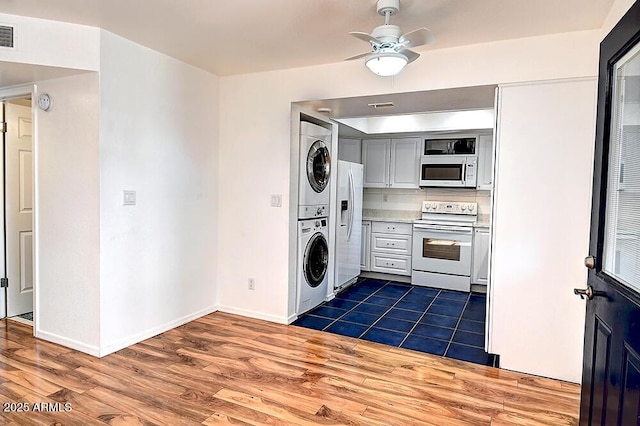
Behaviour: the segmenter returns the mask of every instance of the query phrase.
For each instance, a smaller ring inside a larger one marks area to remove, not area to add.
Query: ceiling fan
[[[372,51],[356,55],[344,60],[352,60],[366,57],[365,64],[373,73],[382,76],[390,76],[395,75],[401,71],[405,65],[416,60],[420,55],[408,48],[429,44],[435,42],[435,36],[426,28],[420,28],[403,34],[399,26],[390,24],[390,17],[398,12],[400,8],[400,0],[377,0],[377,12],[385,18],[384,24],[377,27],[370,34],[362,32],[349,32],[353,37],[371,43]]]

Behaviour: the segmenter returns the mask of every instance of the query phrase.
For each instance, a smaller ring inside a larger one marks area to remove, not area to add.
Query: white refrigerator
[[[334,289],[345,287],[353,283],[360,274],[362,219],[363,182],[363,165],[340,160],[338,164],[338,173],[337,210],[338,214],[337,223],[337,247]]]

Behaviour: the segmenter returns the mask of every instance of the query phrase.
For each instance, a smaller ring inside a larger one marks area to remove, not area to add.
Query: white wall
[[[99,354],[99,215],[98,148],[99,98],[98,77],[96,73],[85,73],[80,75],[38,82],[38,93],[47,92],[54,98],[54,108],[46,113],[36,109],[34,114],[35,208],[34,224],[35,228],[35,336],[90,353]],[[0,63],[23,64],[97,72],[99,68],[99,29],[85,26],[4,14],[0,14],[0,23],[14,25],[15,49],[0,49]],[[37,73],[35,68],[24,67],[34,75],[55,73],[53,68],[43,68],[45,72]],[[15,73],[19,67],[10,67]]]
[[[615,0],[605,21],[602,27],[601,36],[603,39],[607,35],[635,2],[637,0]]]
[[[0,14],[0,25],[14,25],[14,49],[0,48],[0,61],[41,65],[97,71],[99,67],[99,36],[100,32],[98,28],[81,25],[6,14]]]
[[[100,106],[100,277],[101,353],[106,354],[212,311],[216,305],[217,238],[218,120],[218,77],[107,32],[103,31],[101,37]],[[137,190],[137,206],[122,206],[122,190]]]
[[[501,355],[501,367],[574,382],[581,382],[585,301],[573,294],[573,288],[586,288],[587,271],[583,264],[589,245],[592,176],[595,130],[596,78],[573,81],[562,81],[501,87],[500,92],[496,168],[496,182],[490,279],[491,285],[491,324],[490,351]]]
[[[297,202],[297,194],[289,195],[290,169],[290,118],[291,102],[318,99],[536,80],[597,75],[597,48],[600,36],[599,31],[588,31],[507,41],[423,52],[422,57],[394,78],[382,78],[373,75],[358,61],[221,78],[221,95],[220,168],[219,189],[221,202],[219,208],[219,301],[221,309],[285,323],[293,312],[287,303],[288,293],[295,291],[295,281],[289,276],[289,263],[296,261],[288,255],[288,246],[294,237],[289,231],[289,204]],[[269,206],[270,194],[283,194],[283,208],[273,208]],[[249,276],[256,278],[256,290],[248,291],[246,282]],[[524,183],[536,184],[529,176]]]
[[[38,93],[49,93],[53,99],[53,107],[48,113],[35,108],[35,168],[36,178],[35,207],[35,279],[36,315],[35,330],[36,336],[97,355],[99,346],[99,177],[98,169],[99,143],[99,81],[97,73],[86,73],[80,75],[37,83]]]

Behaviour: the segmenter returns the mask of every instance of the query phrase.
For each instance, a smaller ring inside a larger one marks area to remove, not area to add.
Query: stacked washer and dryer
[[[331,173],[331,130],[308,122],[300,122],[299,196],[298,209],[297,292],[296,314],[300,315],[316,307],[324,301],[328,291],[329,263],[329,223],[328,219],[330,199],[330,189],[329,184]]]

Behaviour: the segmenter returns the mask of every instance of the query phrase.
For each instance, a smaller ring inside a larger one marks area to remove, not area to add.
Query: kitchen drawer
[[[372,221],[372,233],[402,234],[405,235],[412,235],[412,223],[386,222],[378,222]]]
[[[372,233],[371,247],[371,251],[405,255],[411,255],[412,245],[412,236],[410,235],[387,234],[377,233]]]
[[[371,252],[371,271],[385,273],[410,276],[411,274],[411,256],[393,255]]]

